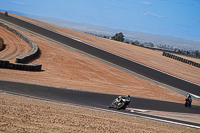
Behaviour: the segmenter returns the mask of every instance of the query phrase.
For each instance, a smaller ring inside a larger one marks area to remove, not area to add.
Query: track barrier
[[[30,62],[40,56],[40,51],[37,45],[30,39],[24,35],[22,34],[18,31],[5,24],[0,22],[0,26],[1,26],[15,34],[21,38],[27,43],[31,46],[32,49],[31,52],[30,52],[26,54],[16,58],[15,63],[10,63],[9,61],[1,60],[0,61],[0,68],[5,68],[18,70],[35,71],[41,71],[41,69],[42,65],[40,64],[24,64]]]
[[[164,51],[162,55],[168,57],[179,61],[193,66],[200,68],[200,64],[190,60],[188,60],[178,56],[165,52]]]
[[[42,65],[40,64],[28,64],[14,63],[10,63],[9,61],[5,60],[0,60],[0,68],[11,69],[18,70],[33,71],[41,71]]]
[[[4,40],[0,37],[0,51],[4,50],[5,48]]]

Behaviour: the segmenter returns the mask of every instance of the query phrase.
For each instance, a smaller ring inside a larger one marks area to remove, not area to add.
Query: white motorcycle
[[[130,103],[130,96],[129,95],[127,96],[121,96],[115,99],[108,107],[109,108],[113,108],[118,110],[122,109],[126,109]]]

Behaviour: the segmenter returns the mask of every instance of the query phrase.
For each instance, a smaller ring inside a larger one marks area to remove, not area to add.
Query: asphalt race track
[[[20,83],[8,81],[0,81],[0,86],[1,84],[0,90],[12,92],[20,94],[28,95],[42,98],[55,100],[58,101],[67,102],[75,104],[79,104],[89,106],[107,109],[107,106],[118,96],[116,95],[98,93],[86,91],[77,90],[61,88],[50,87],[31,84]],[[142,98],[135,97],[131,97],[131,100],[130,107],[135,108],[151,110],[168,111],[173,112],[192,113],[196,114],[200,114],[200,106],[192,106],[192,108],[185,108],[184,103],[184,98],[182,104],[180,103],[176,103],[164,101],[155,100]]]
[[[70,38],[54,32],[43,28],[13,17],[11,16],[7,17],[3,15],[5,14],[0,13],[0,18],[32,31],[62,43],[75,48],[107,61],[137,73],[149,78],[157,81],[174,87],[187,92],[200,96],[200,85],[194,84],[175,77],[159,71],[149,67],[130,60],[114,54],[108,52],[97,48],[79,41]]]
[[[43,86],[31,84],[20,83],[8,81],[0,81],[0,90],[3,91],[11,93],[27,95],[27,96],[31,96],[47,100],[51,100],[60,102],[76,104],[93,107],[97,108],[108,109],[107,107],[118,95],[105,94],[101,93],[90,92],[77,90],[68,89],[62,88],[58,88]],[[164,101],[155,100],[142,98],[135,97],[131,97],[131,102],[129,106],[131,108],[135,108],[151,110],[165,111],[174,112],[189,113],[196,114],[200,114],[200,106],[198,106],[192,105],[192,108],[186,108],[184,107],[184,103],[176,103]],[[200,124],[187,122],[165,118],[157,117],[154,116],[155,118],[159,118],[161,119],[174,121],[197,126],[200,126]],[[149,117],[154,117],[152,116],[138,113],[133,113]],[[121,110],[121,112],[132,113],[127,111]]]
[[[138,73],[147,77],[169,85],[180,89],[200,96],[200,86],[174,77],[161,72],[138,63],[113,54],[86,44],[72,39],[54,32],[48,30],[40,27],[18,19],[13,17],[6,17],[0,12],[0,18],[12,23],[50,38],[90,54],[125,68]],[[0,90],[6,92],[26,95],[44,99],[52,100],[69,103],[76,104],[104,109],[108,109],[107,106],[118,96],[116,95],[106,94],[76,90],[61,88],[57,88],[37,85],[21,83],[6,81],[0,81]],[[142,109],[163,111],[176,112],[196,114],[200,114],[200,106],[196,106],[192,105],[192,108],[184,108],[184,98],[182,103],[177,103],[155,100],[135,97],[131,97],[130,108],[135,108]],[[183,123],[198,126],[200,127],[200,124],[187,122],[165,118],[161,118],[162,119]],[[145,114],[133,113],[145,116],[150,116]],[[121,110],[120,112],[132,113],[127,111]],[[161,117],[154,117],[155,118],[159,118]]]

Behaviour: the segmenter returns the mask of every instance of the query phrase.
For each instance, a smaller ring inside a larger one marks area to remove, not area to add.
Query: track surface
[[[6,81],[0,81],[0,86],[1,84],[0,90],[2,90],[12,92],[43,98],[50,99],[58,101],[66,102],[83,105],[90,106],[107,109],[107,106],[118,96],[116,95],[98,93],[86,91],[74,90],[70,89],[58,88],[44,86],[29,84],[21,83]],[[135,108],[151,110],[168,111],[173,112],[192,113],[196,114],[200,114],[200,106],[192,106],[192,108],[186,108],[184,107],[184,103],[180,104],[181,103],[175,103],[171,102],[148,99],[147,99],[135,97],[131,97],[131,102],[130,107]]]
[[[21,83],[6,81],[0,81],[0,86],[1,84],[0,90],[7,92],[10,92],[20,94],[27,95],[39,98],[58,101],[88,106],[105,109],[109,109],[106,107],[118,96],[116,95],[105,94],[99,93],[90,92],[75,90],[61,88],[57,88],[44,86],[29,84]],[[192,106],[192,108],[186,108],[185,109],[184,104],[169,102],[156,100],[140,98],[136,97],[131,97],[131,102],[129,106],[131,108],[135,108],[153,110],[165,111],[176,112],[189,113],[200,114],[200,106]],[[156,117],[154,116],[154,118],[164,119],[165,120],[188,124],[198,126],[200,127],[200,124],[170,119],[166,118]],[[138,113],[133,114],[140,115],[149,117],[153,117],[153,116]],[[132,113],[127,111],[121,110],[121,112],[130,113]]]
[[[110,62],[115,64],[132,71],[157,81],[174,87],[184,91],[192,93],[196,95],[200,96],[200,85],[194,84],[183,80],[172,76],[154,69],[148,67],[138,63],[122,57],[108,52],[97,48],[87,44],[81,42],[51,31],[38,26],[24,21],[13,17],[11,16],[7,17],[0,13],[0,18],[32,31],[36,32],[37,33],[50,38],[57,41],[75,48],[95,56],[102,59]]]

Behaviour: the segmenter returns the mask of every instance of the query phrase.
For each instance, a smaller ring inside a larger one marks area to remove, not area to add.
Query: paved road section
[[[44,86],[30,84],[20,83],[8,81],[0,81],[0,90],[3,91],[14,93],[31,96],[48,100],[52,100],[60,102],[64,102],[69,103],[83,105],[97,108],[106,109],[108,110],[107,106],[115,99],[118,95],[105,94],[101,93],[90,92],[75,90],[61,88],[57,88]],[[189,113],[188,115],[196,114],[200,114],[200,106],[192,106],[192,108],[185,108],[183,104],[176,103],[163,101],[148,99],[135,97],[131,97],[131,102],[129,107],[131,108],[135,108],[153,110],[165,111],[176,112]],[[167,121],[172,121],[178,123],[187,124],[200,127],[200,124],[196,123],[188,122],[166,118],[158,117],[145,114],[142,114],[135,112],[134,113],[123,110],[119,110],[121,111],[119,112],[126,113],[142,116],[145,117],[149,117],[155,119],[161,119]],[[184,98],[183,101],[184,103]]]
[[[115,64],[120,66],[137,73],[149,78],[157,81],[174,87],[184,91],[192,93],[196,95],[200,96],[200,85],[194,84],[175,77],[159,71],[149,67],[133,61],[122,57],[103,50],[84,43],[73,39],[43,28],[33,24],[24,21],[10,16],[8,17],[4,16],[4,14],[0,13],[0,18],[32,31],[62,43],[72,47],[90,54],[97,57]]]
[[[116,95],[98,93],[86,91],[68,89],[43,86],[30,84],[20,83],[8,81],[0,81],[0,90],[12,92],[22,94],[38,97],[43,98],[50,99],[58,101],[66,102],[83,105],[95,107],[107,109],[107,106],[118,96]],[[200,114],[200,106],[192,106],[192,108],[185,108],[184,105],[184,98],[182,104],[180,103],[176,103],[164,101],[148,99],[135,97],[131,97],[130,109],[131,108],[136,108],[150,110],[166,111],[175,112],[189,113]]]

